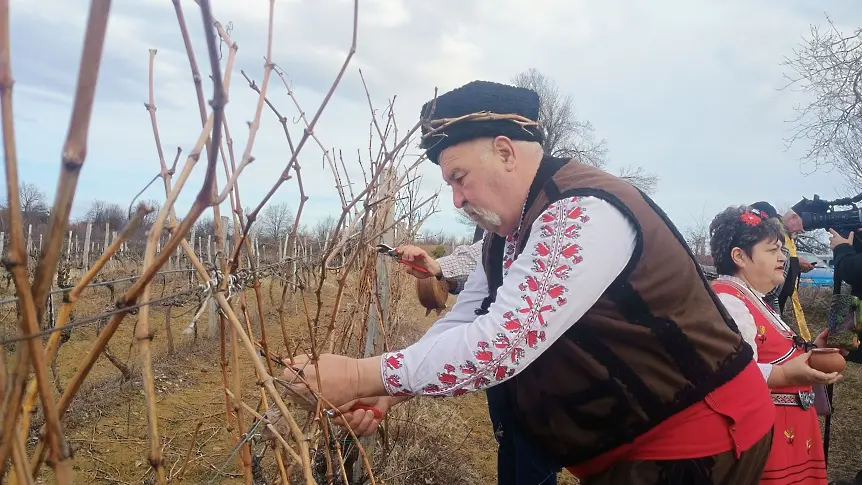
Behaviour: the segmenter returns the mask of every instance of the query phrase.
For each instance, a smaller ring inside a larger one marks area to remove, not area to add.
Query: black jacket
[[[835,272],[835,278],[851,286],[851,295],[862,298],[862,240],[862,234],[855,234],[853,244],[842,244],[835,247],[833,251]],[[862,346],[860,348],[850,353],[846,358],[847,361],[858,363],[862,363]]]

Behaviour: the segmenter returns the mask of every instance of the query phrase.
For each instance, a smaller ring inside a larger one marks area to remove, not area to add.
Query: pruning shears
[[[411,262],[402,260],[396,248],[393,248],[385,244],[378,244],[376,247],[378,253],[387,255],[395,259],[400,263],[408,266],[418,271],[425,273],[429,273],[428,270],[415,264]]]

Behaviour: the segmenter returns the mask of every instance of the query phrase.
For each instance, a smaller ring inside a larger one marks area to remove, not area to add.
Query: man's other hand
[[[407,397],[380,396],[360,399],[356,401],[349,402],[339,407],[339,411],[343,414],[334,418],[332,423],[344,427],[348,427],[359,437],[369,436],[375,433],[391,407],[409,398]],[[354,408],[358,405],[373,408],[380,412],[381,418],[376,418],[374,411],[358,408]]]
[[[830,235],[830,248],[834,250],[838,246],[842,244],[848,244],[852,245],[854,237],[854,232],[850,232],[847,238],[843,237],[837,232],[833,229],[829,229]]]
[[[410,262],[420,267],[425,268],[428,272],[423,272],[407,267],[408,273],[417,278],[425,278],[433,276],[438,277],[442,276],[440,264],[430,255],[425,251],[417,246],[409,245],[397,247],[396,251],[400,256],[401,260]]]
[[[801,257],[799,257],[800,270],[802,273],[806,273],[814,269],[814,265],[809,262]]]

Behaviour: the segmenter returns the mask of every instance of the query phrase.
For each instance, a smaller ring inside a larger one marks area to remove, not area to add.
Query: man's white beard
[[[500,226],[501,224],[501,219],[499,215],[491,211],[465,203],[462,208],[462,211],[472,220],[486,230],[491,230]]]

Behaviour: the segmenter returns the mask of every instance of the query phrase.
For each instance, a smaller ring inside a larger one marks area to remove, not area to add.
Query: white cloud
[[[751,2],[692,0],[633,1],[483,0],[462,3],[364,0],[360,3],[358,52],[315,131],[326,146],[341,149],[354,181],[362,180],[357,156],[367,163],[370,114],[357,70],[361,68],[379,113],[395,95],[399,126],[403,133],[415,123],[421,105],[431,97],[436,86],[443,92],[475,79],[503,81],[532,66],[554,79],[575,100],[580,116],[593,122],[599,135],[608,139],[613,166],[642,165],[663,177],[656,198],[674,220],[684,226],[692,215],[713,214],[725,206],[766,198],[780,205],[817,192],[828,198],[842,186],[835,174],[802,175],[798,165],[800,147],[787,151],[782,140],[801,94],[776,89],[783,85],[781,61],[806,34],[810,23],[824,23],[823,12],[800,0]],[[89,140],[89,150],[75,208],[79,215],[94,197],[124,202],[159,168],[146,110],[148,49],[158,48],[155,64],[155,93],[162,144],[169,163],[178,144],[184,150],[183,161],[201,128],[189,66],[171,1],[145,0],[137,2],[114,2]],[[16,116],[23,178],[52,191],[67,125],[89,1],[83,0],[12,0],[13,66],[16,76]],[[309,119],[340,69],[350,44],[353,2],[349,0],[278,0],[275,5],[273,58],[287,73]],[[239,74],[242,68],[260,85],[267,41],[268,0],[213,0],[213,11],[239,45],[227,114],[237,158],[242,153],[258,97]],[[253,153],[257,161],[243,174],[242,204],[254,207],[290,159],[282,128],[266,107]],[[320,150],[311,142],[300,157],[308,195],[307,222],[338,209],[330,170],[322,166]],[[199,11],[193,1],[182,2],[207,98],[211,97],[210,70]],[[423,167],[423,194],[441,188],[441,214],[430,221],[431,227],[452,230],[451,196],[433,165]],[[295,109],[278,77],[271,77],[268,95],[289,122],[294,144],[303,132]],[[840,28],[862,24],[862,14],[852,1],[829,3]],[[295,204],[298,189],[292,179],[275,197]],[[204,163],[198,164],[190,186],[200,184]],[[179,201],[187,207],[192,193]],[[158,198],[157,188],[147,194]]]

